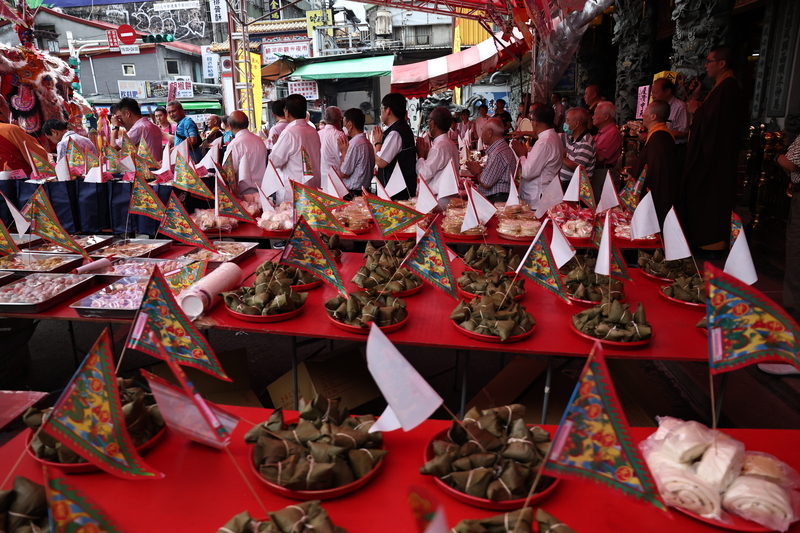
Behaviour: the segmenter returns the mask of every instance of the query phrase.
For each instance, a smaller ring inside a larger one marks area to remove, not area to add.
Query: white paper
[[[458,195],[459,191],[458,182],[459,182],[458,173],[456,170],[455,163],[448,165],[441,171],[438,183],[438,198],[445,198],[449,196]]]
[[[596,212],[601,213],[619,205],[619,200],[611,176],[610,171],[607,171],[606,177],[602,191],[600,200],[597,205]]]
[[[103,178],[102,173],[100,167],[92,167],[86,174],[84,179],[84,183],[103,183]]]
[[[15,222],[16,230],[20,238],[29,230],[30,224],[27,219],[23,216],[13,203],[0,191],[0,195],[2,195],[13,218]]]
[[[174,166],[176,161],[176,155],[180,152],[183,157],[188,161],[192,160],[189,154],[189,147],[188,142],[185,141],[180,144],[172,149],[170,153],[170,165]]]
[[[391,197],[383,186],[378,179],[375,179],[376,186],[377,190],[377,194],[380,198],[384,200],[391,201]]]
[[[385,191],[390,197],[398,194],[406,189],[406,185],[403,176],[399,163],[396,164],[388,182],[385,187]]]
[[[416,204],[415,205],[415,209],[422,214],[426,214],[430,212],[439,205],[437,200],[427,183],[422,177],[419,177],[417,191],[418,195]]]
[[[542,196],[537,205],[535,215],[537,219],[540,219],[547,214],[548,210],[553,207],[560,204],[564,201],[564,194],[560,180],[557,175],[544,190]]]
[[[72,179],[70,174],[68,161],[66,157],[62,157],[56,165],[55,169],[58,181],[69,181]]]
[[[268,196],[276,193],[280,190],[284,188],[284,184],[275,167],[272,161],[268,161],[265,172],[263,174],[261,186],[263,193]]]
[[[422,239],[425,236],[426,232],[425,230],[417,225],[415,231],[415,238],[417,239],[414,241],[418,244]]]
[[[219,146],[222,140],[221,137],[214,140],[209,146],[209,148],[206,154],[200,161],[197,165],[199,167],[205,167],[206,169],[210,169],[214,168],[214,163],[219,164]]]
[[[673,206],[665,218],[662,233],[664,243],[665,257],[666,261],[676,260],[686,258],[692,255]]]
[[[27,142],[23,141],[23,143],[28,161],[31,168],[31,177],[38,177],[39,175],[37,168],[27,146]]]
[[[513,206],[520,205],[518,190],[516,185],[515,180],[512,175],[510,183],[509,195],[505,205],[508,206]]]
[[[579,196],[580,178],[580,165],[575,170],[569,184],[567,189],[563,196],[563,200],[566,201],[578,202],[580,200]]]
[[[554,223],[553,228],[550,247],[557,267],[560,268],[576,255],[576,251],[569,242],[558,225]]]
[[[609,276],[611,275],[611,236],[612,232],[609,219],[610,213],[606,210],[604,228],[598,253],[597,261],[595,267],[595,272],[598,274]]]
[[[749,285],[753,284],[759,279],[757,275],[744,231],[742,229],[737,237],[730,251],[724,267],[724,271]]]
[[[118,167],[126,171],[135,172],[135,165],[130,155],[129,155],[119,160]]]
[[[332,165],[323,180],[322,191],[336,198],[343,199],[349,192],[336,171]]]
[[[550,220],[549,219],[545,219],[539,229],[535,237],[522,257],[518,267],[515,272],[519,274],[523,268],[535,245],[539,240],[542,235],[545,228]]]
[[[387,431],[393,431],[401,428],[402,426],[396,415],[392,409],[388,404],[387,406],[376,422],[369,428],[368,433]]]
[[[261,188],[257,186],[259,192],[259,196],[263,212],[273,212],[275,211],[274,207],[272,203],[268,197]]]
[[[424,533],[447,533],[451,530],[448,529],[446,517],[444,507],[440,506],[437,509],[432,519],[429,523]]]
[[[474,188],[471,188],[470,196],[470,200],[474,205],[478,220],[482,224],[487,224],[490,219],[494,216],[498,209],[493,204]]]
[[[370,327],[366,351],[368,368],[375,382],[405,431],[409,431],[429,418],[443,403],[442,399],[396,348],[380,329],[373,322]]]
[[[161,168],[153,173],[159,175],[171,169],[171,161],[175,162],[174,161],[174,157],[171,155],[174,150],[170,152],[168,149],[168,145],[165,145],[165,150],[162,155]]]
[[[656,210],[655,209],[652,192],[648,191],[646,195],[641,199],[633,213],[630,226],[631,240],[644,238],[660,232],[660,227]]]

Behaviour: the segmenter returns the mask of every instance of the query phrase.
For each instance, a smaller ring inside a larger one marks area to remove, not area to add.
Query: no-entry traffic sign
[[[117,30],[119,37],[121,42],[127,45],[131,45],[135,43],[137,38],[136,33],[133,27],[129,25],[121,25]]]

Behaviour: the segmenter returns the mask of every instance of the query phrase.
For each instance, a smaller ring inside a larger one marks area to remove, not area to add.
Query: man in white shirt
[[[272,150],[280,134],[288,124],[288,122],[285,118],[285,99],[278,99],[280,100],[273,101],[271,105],[271,109],[276,122],[270,129],[265,142],[268,150]]]
[[[491,117],[488,116],[488,105],[483,104],[478,107],[479,116],[475,120],[475,125],[477,138],[480,139],[482,135],[484,125]]]
[[[467,147],[469,150],[477,138],[476,123],[470,119],[470,113],[466,108],[460,112],[460,121],[457,128],[461,138],[466,139],[468,145]]]
[[[249,122],[247,115],[241,111],[235,111],[230,114],[228,121],[234,137],[226,149],[224,161],[230,158],[238,180],[238,196],[249,200],[258,201],[258,192],[256,187],[261,185],[262,178],[266,170],[267,152],[266,146],[260,137],[248,130]]]
[[[447,108],[439,106],[433,109],[428,118],[430,137],[434,139],[432,143],[417,141],[417,151],[419,158],[416,163],[416,171],[426,182],[434,194],[439,195],[439,180],[443,170],[449,165],[454,165],[458,168],[459,157],[458,148],[446,133],[450,130],[452,118]]]
[[[307,99],[298,93],[287,96],[285,103],[285,118],[288,124],[278,138],[270,155],[270,159],[283,179],[288,179],[302,183],[313,188],[319,188],[321,184],[320,153],[320,139],[317,131],[314,127],[309,125],[306,119],[307,107]],[[303,148],[308,156],[313,176],[309,178],[304,178]]]
[[[564,155],[564,149],[563,144],[554,128],[555,112],[551,106],[540,104],[535,107],[532,116],[533,135],[538,139],[529,152],[527,145],[515,139],[510,146],[518,156],[522,171],[522,179],[519,191],[520,198],[529,204],[532,209],[536,209],[542,193],[552,180],[558,178]]]
[[[339,148],[339,142],[342,138],[347,142],[347,136],[342,129],[343,115],[341,109],[335,106],[328,106],[325,111],[324,120],[326,124],[324,128],[321,127],[318,133],[321,145],[321,152],[320,156],[321,166],[320,172],[322,176],[326,176],[332,166],[338,174],[341,169],[341,156]]]

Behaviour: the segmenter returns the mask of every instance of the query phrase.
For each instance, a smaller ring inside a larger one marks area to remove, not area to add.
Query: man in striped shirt
[[[571,179],[578,165],[584,166],[589,177],[593,174],[595,166],[596,150],[594,139],[588,131],[588,127],[590,116],[588,110],[577,107],[570,109],[567,113],[563,129],[565,133],[564,141],[565,145],[565,152],[560,173],[561,185],[566,185]]]
[[[341,172],[344,184],[350,192],[350,196],[360,196],[362,187],[369,188],[372,180],[375,163],[375,153],[369,141],[363,131],[365,123],[365,114],[358,108],[352,108],[345,111],[343,118],[343,125],[345,134],[350,137],[349,143],[343,139],[339,139],[338,144],[342,159]]]
[[[507,200],[510,187],[510,179],[516,167],[516,158],[513,151],[504,138],[505,124],[500,118],[491,118],[485,124],[480,138],[486,148],[486,166],[482,167],[479,162],[473,161],[467,162],[468,169],[475,175],[474,179],[477,183],[477,190],[491,202],[503,202]]]

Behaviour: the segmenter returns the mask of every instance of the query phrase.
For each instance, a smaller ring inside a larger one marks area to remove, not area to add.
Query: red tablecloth
[[[143,458],[148,464],[166,474],[165,479],[150,481],[128,481],[100,472],[67,476],[67,481],[87,494],[127,533],[166,531],[178,533],[213,532],[235,514],[247,510],[256,516],[264,516],[259,506],[225,452],[199,445],[168,431],[163,440]],[[411,533],[417,531],[406,500],[409,485],[421,485],[440,496],[440,503],[445,506],[449,527],[461,519],[491,516],[500,513],[471,508],[438,491],[430,477],[419,474],[424,448],[433,436],[449,424],[443,421],[427,421],[410,432],[397,431],[385,434],[385,446],[390,451],[381,470],[372,482],[358,492],[323,503],[334,522],[352,533],[385,532]],[[680,533],[721,531],[674,511],[669,515],[652,507],[635,501],[605,487],[584,481],[562,480],[551,496],[539,505],[581,533],[619,532]],[[768,451],[800,470],[800,430],[724,430],[744,443],[748,450]],[[270,492],[249,467],[249,447],[244,444],[243,435],[251,425],[242,421],[234,433],[230,450],[268,510],[277,510],[295,502]],[[0,448],[0,473],[3,479],[23,451],[25,433]],[[42,470],[36,461],[26,455],[15,473],[42,483]],[[231,407],[231,411],[255,423],[266,420],[269,410]],[[638,442],[653,432],[653,428],[632,428],[633,440]],[[796,524],[790,531],[800,532],[800,525]]]

